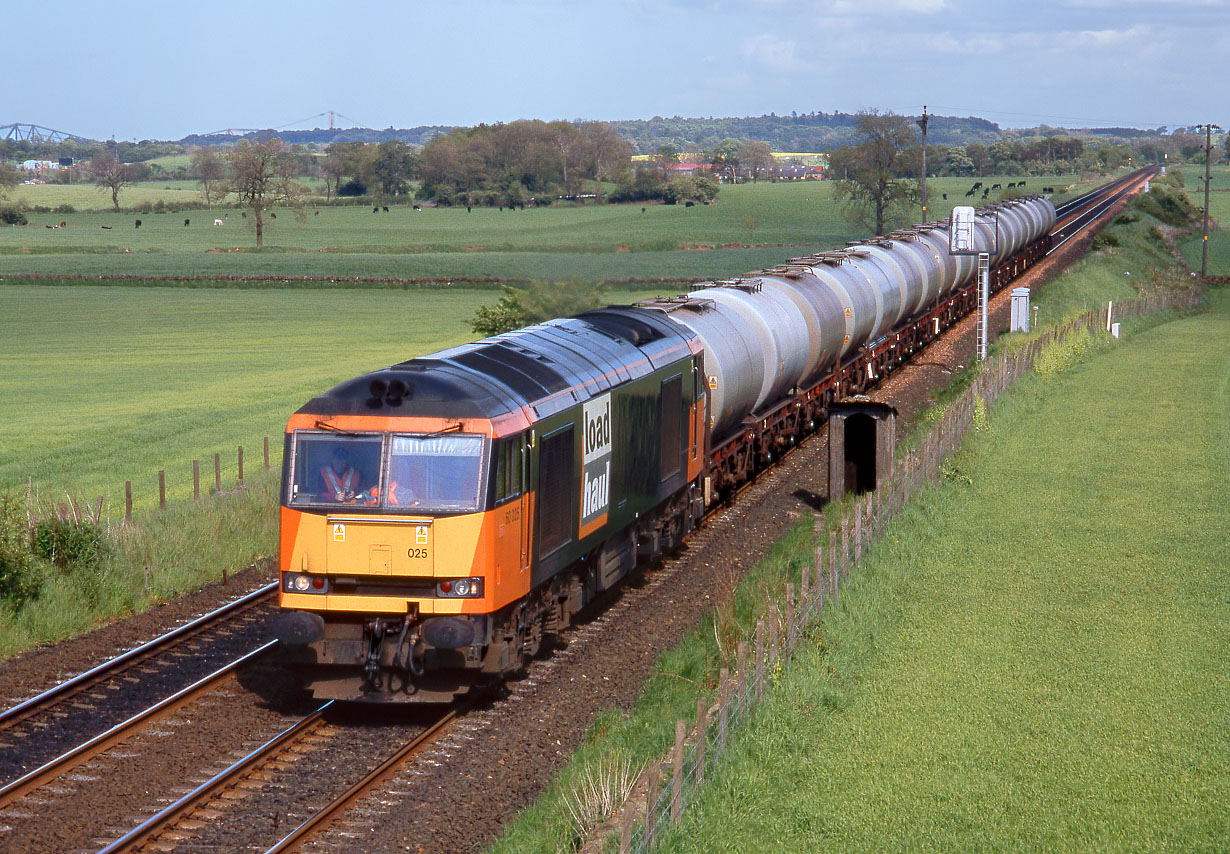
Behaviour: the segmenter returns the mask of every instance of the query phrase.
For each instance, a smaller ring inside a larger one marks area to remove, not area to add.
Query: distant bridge
[[[14,123],[0,126],[0,138],[9,140],[26,141],[41,143],[49,142],[53,143],[68,140],[87,140],[84,137],[34,124]]]

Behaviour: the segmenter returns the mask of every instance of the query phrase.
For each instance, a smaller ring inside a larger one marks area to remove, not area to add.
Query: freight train
[[[714,504],[822,423],[829,404],[866,389],[976,306],[976,258],[949,253],[949,220],[911,227],[728,281],[704,283],[685,295],[584,312],[427,355],[343,382],[308,402],[288,420],[285,439],[280,541],[280,612],[274,624],[284,661],[317,696],[351,700],[421,702],[448,701],[478,682],[517,672],[591,600],[618,584],[638,563],[672,550]],[[977,209],[974,241],[989,257],[993,289],[1001,286],[1046,253],[1056,209],[1042,197],[1027,197]]]

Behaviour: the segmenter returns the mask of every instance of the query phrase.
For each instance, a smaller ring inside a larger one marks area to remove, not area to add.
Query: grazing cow
[[[1000,183],[996,183],[991,186],[990,190],[996,190],[1001,189],[1001,185]]]
[[[965,197],[970,197],[974,195],[976,191],[975,189],[971,188],[965,195]]]
[[[106,230],[110,230],[114,227],[106,225],[102,225],[101,228]]]
[[[223,225],[223,221],[222,219],[218,219],[216,218],[213,223],[214,226],[221,226]]]
[[[61,221],[61,222],[58,227],[61,228],[65,228],[68,226],[67,225],[66,221]]]
[[[693,207],[695,203],[692,201],[686,201],[685,203],[685,207]]]
[[[943,200],[947,200],[948,196],[947,197],[947,193],[943,193],[942,196]]]
[[[982,189],[984,184],[980,181],[974,184],[972,189],[976,190],[978,189]]]
[[[373,206],[373,211],[372,209],[373,214],[375,214],[379,212],[379,210],[378,206]]]
[[[641,209],[641,213],[643,214],[646,213],[647,208],[646,207],[642,207]]]
[[[416,204],[413,205],[413,210],[421,212],[422,209],[420,205]]]
[[[186,227],[188,227],[190,223],[190,219],[189,218],[185,218],[183,225]]]
[[[241,217],[246,219],[246,211],[242,212],[241,213]],[[230,216],[228,215],[230,214],[226,215],[224,216]]]
[[[1026,186],[1026,182],[1027,181],[1023,180],[1019,182],[1018,186],[1020,187],[1024,187]]]
[[[314,210],[313,216],[319,216],[319,212],[317,209],[315,212]]]
[[[389,207],[387,206],[382,206],[383,213],[384,212],[389,212]]]
[[[272,219],[276,219],[276,212],[272,212],[271,210],[270,215],[270,216]]]
[[[984,188],[983,193],[981,198],[984,199],[988,199],[989,189],[985,189]]]
[[[141,227],[142,223],[141,219],[137,219],[136,221],[135,219],[135,228],[138,229]]]
[[[1015,189],[1018,185],[1014,182],[1008,184],[1008,189]]]

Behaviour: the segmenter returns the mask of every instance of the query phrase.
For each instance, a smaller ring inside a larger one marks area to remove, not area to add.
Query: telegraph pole
[[[1206,131],[1206,141],[1205,152],[1206,156],[1204,182],[1204,199],[1203,222],[1201,279],[1202,283],[1206,280],[1207,270],[1208,239],[1211,174],[1211,155],[1212,149],[1211,136],[1213,129],[1222,130],[1219,126],[1210,123],[1205,125]]]
[[[923,221],[927,221],[927,174],[926,161],[927,129],[929,118],[926,105],[924,105],[922,118],[916,121],[922,132],[922,157],[921,198]]]

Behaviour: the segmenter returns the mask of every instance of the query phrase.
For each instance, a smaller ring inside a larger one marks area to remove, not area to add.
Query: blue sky
[[[303,120],[331,109],[366,127],[471,124],[519,119],[604,119],[878,110],[984,116],[1006,128],[1038,125],[1172,127],[1209,121],[1230,127],[1230,87],[1225,84],[1230,45],[1230,0],[1039,0],[1023,3],[967,0],[436,0],[432,2],[212,0],[185,3],[63,0],[49,4],[13,3],[3,12],[6,78],[0,98],[0,123],[32,123],[95,138],[170,139],[228,128],[327,126],[327,119]]]

